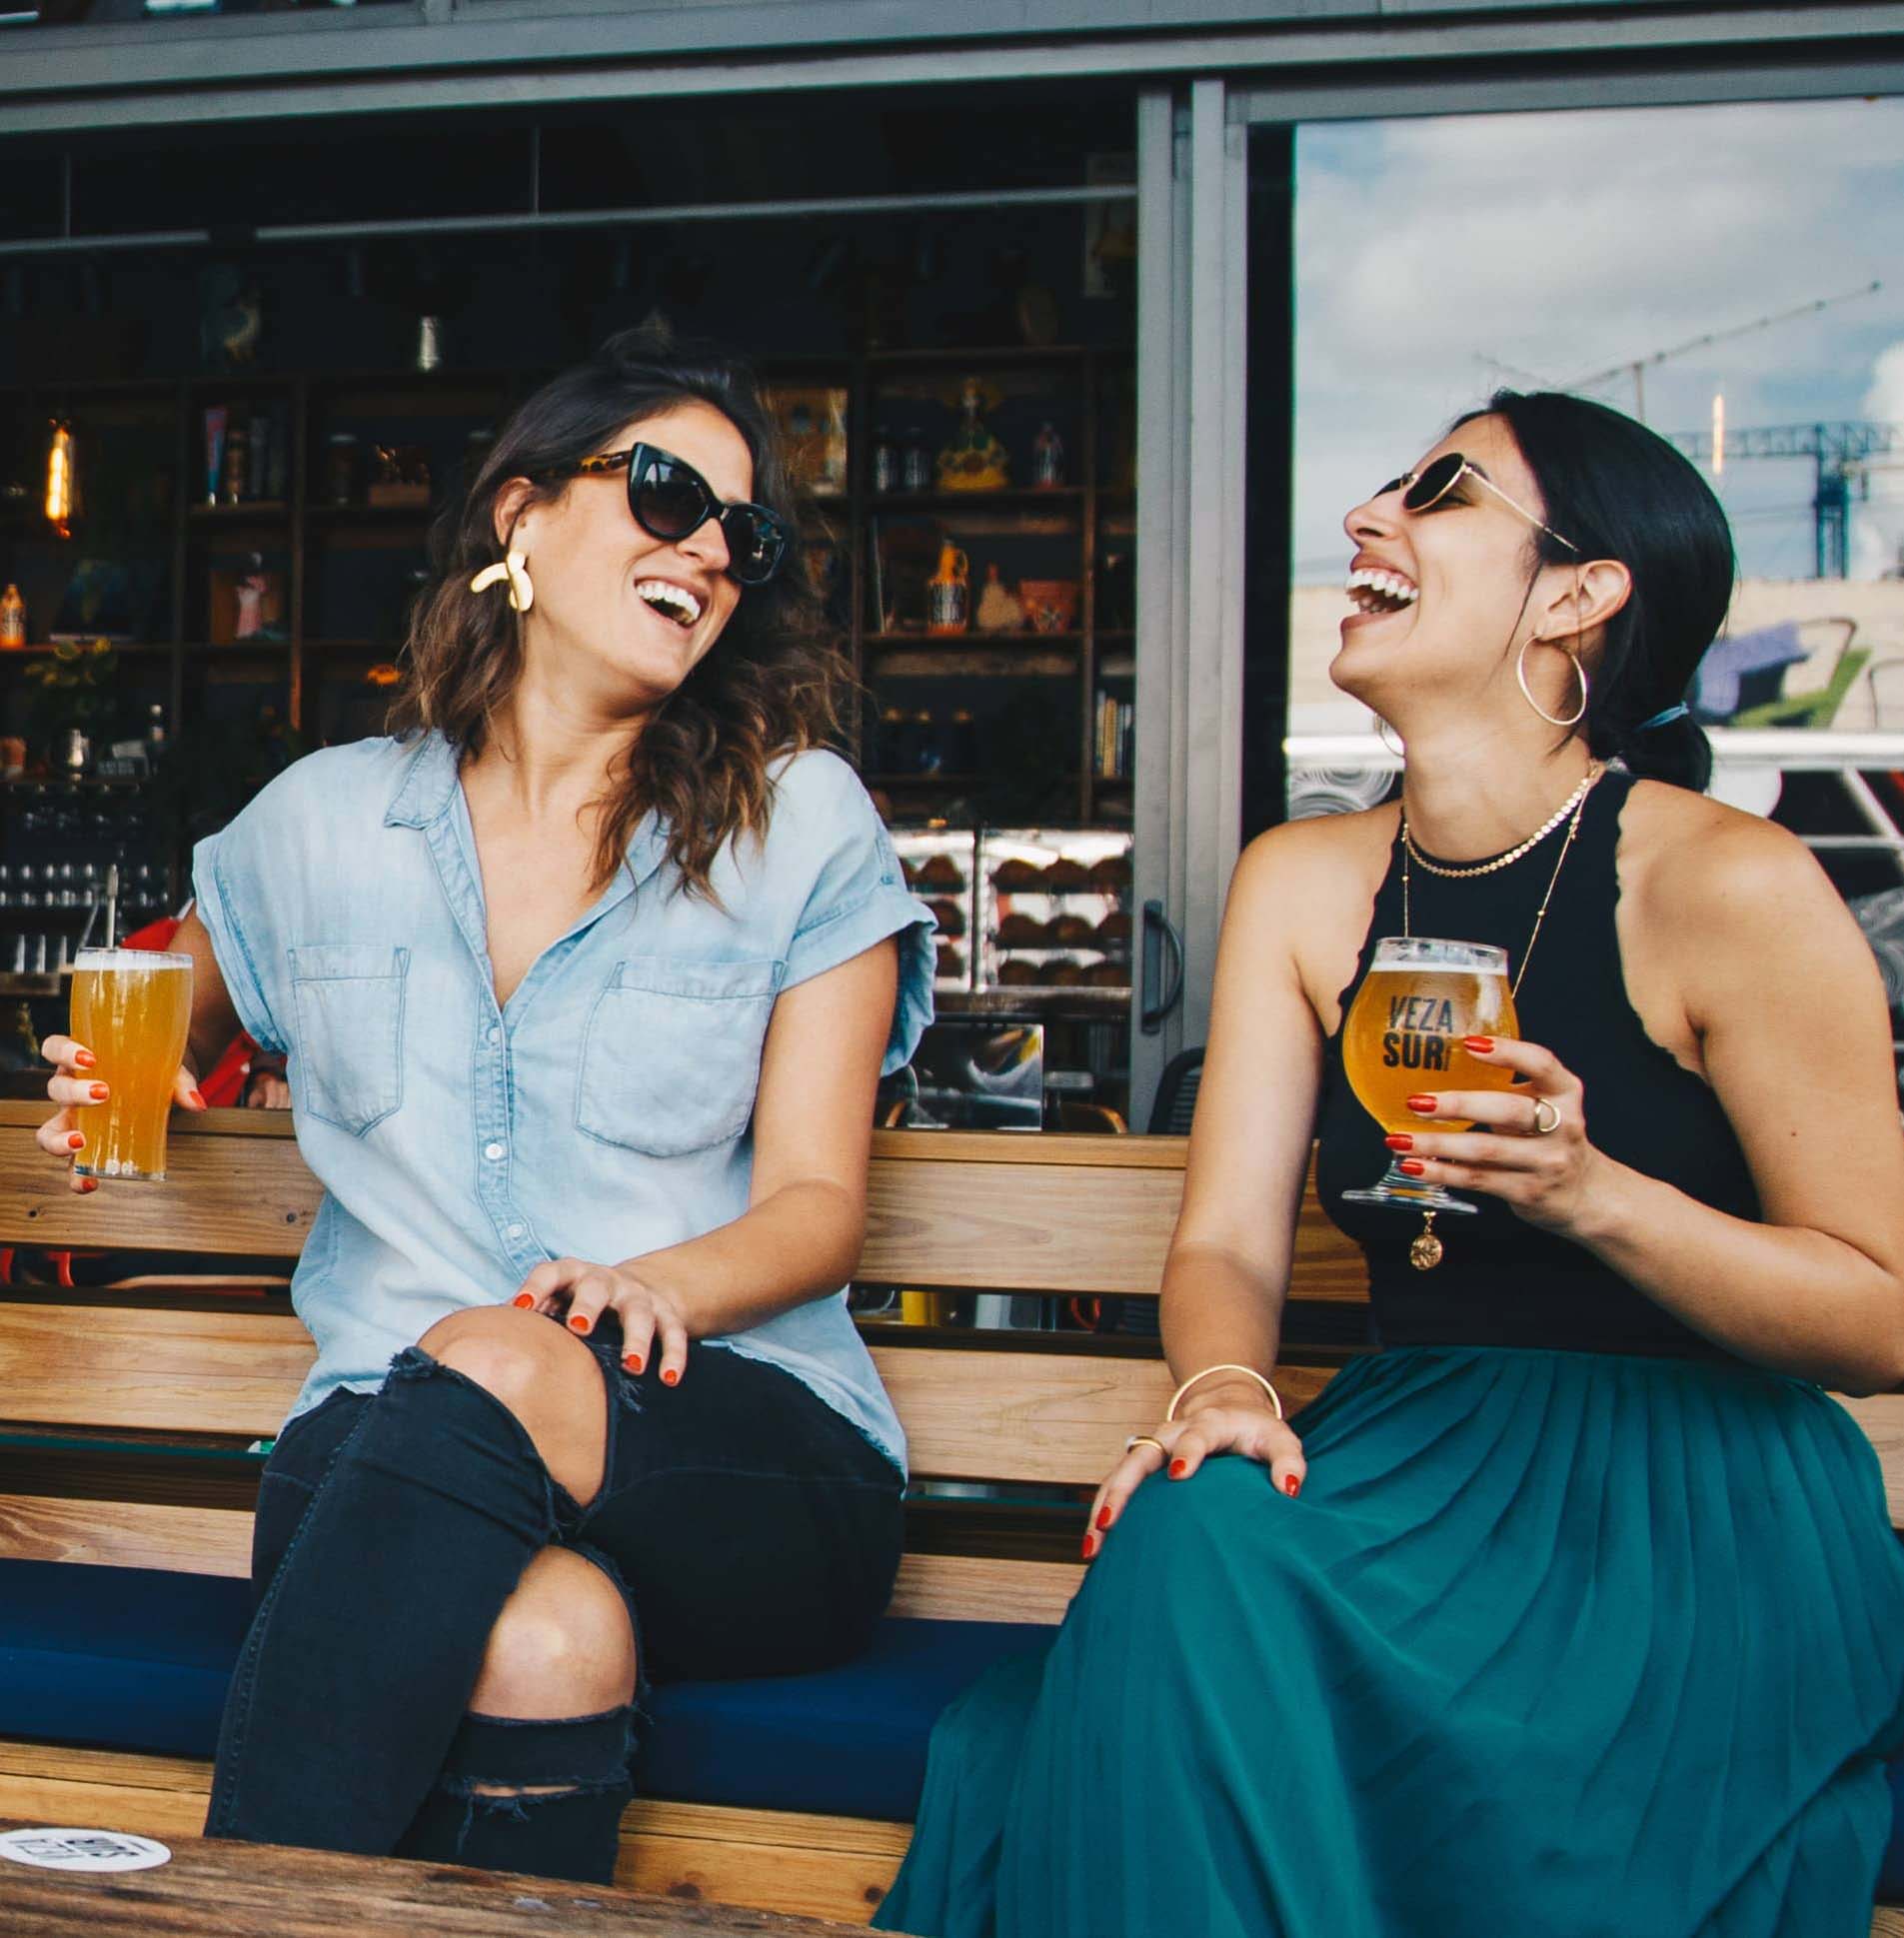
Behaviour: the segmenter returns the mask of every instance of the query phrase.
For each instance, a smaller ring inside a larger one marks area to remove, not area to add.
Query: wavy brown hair
[[[695,401],[711,405],[731,420],[748,446],[754,469],[753,498],[801,532],[801,504],[756,377],[742,362],[715,352],[673,347],[633,330],[609,339],[592,358],[551,381],[514,412],[460,506],[445,513],[432,535],[437,584],[415,606],[407,641],[407,677],[390,715],[391,732],[404,736],[440,731],[463,757],[479,753],[492,739],[496,714],[514,692],[523,668],[522,623],[500,588],[472,594],[470,578],[499,558],[494,519],[498,497],[513,479],[535,483],[522,508],[560,498],[575,463],[604,449],[627,425]],[[594,876],[600,890],[624,864],[633,831],[652,808],[665,826],[668,857],[685,892],[713,898],[711,870],[721,847],[744,834],[764,838],[774,803],[769,768],[780,756],[837,743],[854,684],[848,664],[827,633],[798,538],[777,578],[746,589],[716,645],[636,734],[599,818]]]

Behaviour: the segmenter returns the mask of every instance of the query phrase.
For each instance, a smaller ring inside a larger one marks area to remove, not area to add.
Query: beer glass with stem
[[[1431,1134],[1469,1129],[1472,1119],[1421,1119],[1408,1108],[1407,1097],[1424,1091],[1506,1089],[1515,1081],[1513,1071],[1475,1060],[1461,1045],[1465,1035],[1517,1035],[1518,1027],[1503,949],[1436,938],[1392,937],[1378,940],[1367,974],[1352,1003],[1343,1029],[1343,1071],[1358,1101],[1387,1133]],[[1348,1201],[1396,1204],[1411,1210],[1465,1213],[1480,1209],[1470,1200],[1400,1171],[1394,1156],[1376,1183],[1341,1194]]]

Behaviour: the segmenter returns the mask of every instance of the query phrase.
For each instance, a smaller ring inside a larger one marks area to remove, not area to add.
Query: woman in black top
[[[1579,399],[1504,393],[1346,519],[1354,553],[1335,681],[1395,726],[1408,756],[1399,803],[1273,830],[1243,855],[1229,900],[1182,1212],[1161,1288],[1164,1346],[1181,1390],[1174,1418],[1138,1434],[1094,1502],[1085,1555],[1101,1554],[1049,1651],[978,1684],[941,1722],[915,1848],[879,1922],[944,1938],[1103,1938],[1170,1931],[1272,1938],[1439,1938],[1501,1932],[1665,1938],[1862,1938],[1891,1813],[1882,1760],[1904,1737],[1904,1572],[1870,1447],[1825,1388],[1870,1392],[1904,1383],[1904,1157],[1884,1000],[1868,948],[1810,855],[1782,830],[1700,798],[1710,758],[1680,699],[1729,605],[1734,561],[1722,513],[1695,471],[1643,427]],[[1519,1040],[1474,1038],[1410,1100],[1421,1128],[1385,1135],[1342,1081],[1340,1028],[1379,938],[1407,934],[1498,946],[1518,983]],[[1310,1136],[1319,1128],[1322,1203],[1367,1250],[1376,1341],[1290,1429],[1269,1384]],[[1408,1175],[1481,1204],[1424,1235],[1419,1211],[1342,1200],[1393,1155]],[[1481,1064],[1525,1079],[1512,1091],[1461,1088]]]

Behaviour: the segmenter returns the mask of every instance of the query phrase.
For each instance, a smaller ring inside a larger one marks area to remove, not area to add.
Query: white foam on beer
[[[190,969],[193,958],[185,953],[115,949],[89,949],[79,952],[73,963],[75,971],[108,970],[121,973],[149,971],[159,969]]]

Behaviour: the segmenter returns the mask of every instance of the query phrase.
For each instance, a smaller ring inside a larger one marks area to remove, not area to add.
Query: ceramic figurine
[[[983,388],[978,378],[967,378],[961,388],[959,400],[964,422],[938,458],[939,489],[948,492],[997,491],[1009,484],[1009,457],[1003,446],[983,426],[979,417],[985,401]]]
[[[987,565],[985,585],[981,591],[976,608],[976,624],[979,631],[990,633],[1016,632],[1022,629],[1025,617],[1022,602],[1001,583],[999,566],[994,562]]]

